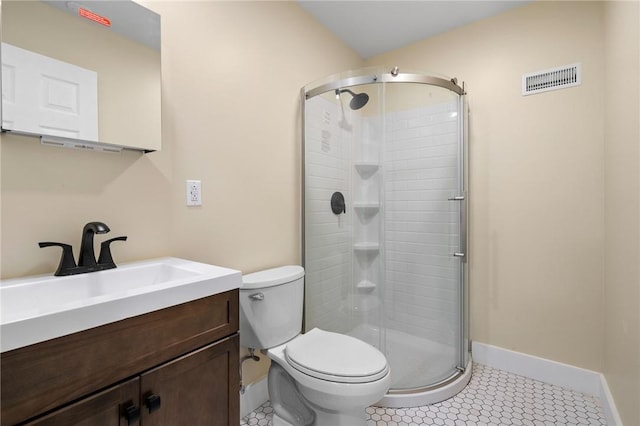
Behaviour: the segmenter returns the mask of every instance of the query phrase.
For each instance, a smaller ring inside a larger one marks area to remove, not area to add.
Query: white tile
[[[473,375],[468,386],[457,395],[443,402],[427,406],[402,408],[393,408],[370,407],[366,409],[367,425],[383,426],[456,425],[472,426],[485,425],[549,426],[554,425],[606,425],[606,421],[598,398],[554,385],[543,383],[484,365],[475,363],[473,371]],[[272,410],[271,403],[267,402],[241,420],[240,426],[271,426]],[[321,426],[339,426],[337,425],[317,425]]]

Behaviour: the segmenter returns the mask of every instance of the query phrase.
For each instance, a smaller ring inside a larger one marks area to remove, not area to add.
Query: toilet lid
[[[315,328],[307,333],[299,336],[287,344],[285,350],[286,359],[292,367],[308,375],[325,380],[344,383],[363,383],[378,380],[386,375],[389,369],[385,356],[378,350],[372,346],[360,340],[350,336],[326,331]]]

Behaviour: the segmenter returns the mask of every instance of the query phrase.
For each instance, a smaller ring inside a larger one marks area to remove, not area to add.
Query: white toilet
[[[365,408],[381,399],[390,387],[390,368],[384,355],[371,345],[352,337],[315,328],[301,335],[304,286],[304,269],[299,266],[284,266],[243,276],[243,286],[240,290],[240,338],[242,346],[264,350],[272,361],[268,378],[269,395],[274,409],[273,426],[365,426]]]

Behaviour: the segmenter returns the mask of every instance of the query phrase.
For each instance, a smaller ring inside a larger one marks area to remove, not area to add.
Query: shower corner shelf
[[[372,291],[376,289],[377,285],[369,280],[363,279],[356,285],[357,289],[369,291]]]
[[[375,202],[354,202],[353,206],[355,210],[360,211],[372,213],[377,212],[379,209],[379,203]]]
[[[359,251],[378,251],[379,249],[379,243],[375,242],[361,242],[359,243],[354,243],[353,246],[354,250]]]
[[[360,175],[364,177],[368,177],[374,174],[378,170],[379,166],[378,162],[360,161],[354,163],[354,166]]]

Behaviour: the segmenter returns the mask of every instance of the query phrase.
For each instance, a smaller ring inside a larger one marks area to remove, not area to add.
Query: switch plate
[[[201,181],[199,180],[186,180],[186,206],[201,206],[202,202]]]

